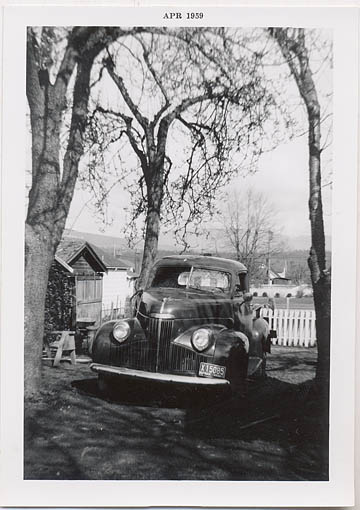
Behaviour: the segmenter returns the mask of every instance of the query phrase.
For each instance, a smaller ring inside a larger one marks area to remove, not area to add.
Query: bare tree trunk
[[[303,98],[308,111],[309,133],[309,212],[310,216],[312,245],[308,260],[312,283],[316,316],[316,331],[318,351],[318,359],[316,375],[316,380],[322,392],[328,395],[329,386],[330,364],[331,290],[331,275],[326,271],[325,244],[321,189],[321,153],[320,108],[311,72],[307,62],[306,71],[303,75]]]
[[[331,281],[330,274],[324,273],[317,282],[313,283],[314,299],[316,314],[316,326],[317,342],[318,356],[316,374],[316,380],[322,393],[325,393],[328,397],[329,386],[330,364],[330,344],[331,322]]]
[[[90,89],[90,75],[94,59],[106,46],[122,35],[129,33],[118,27],[74,27],[69,36],[67,46],[54,84],[50,84],[48,71],[40,67],[37,40],[29,27],[27,35],[27,79],[26,90],[30,111],[32,142],[32,186],[30,190],[25,239],[25,394],[27,398],[40,390],[40,375],[44,312],[48,274],[58,244],[62,236],[74,191],[77,178],[79,161],[83,154],[83,138],[86,127]],[[66,105],[69,81],[77,66],[72,103],[72,115],[68,142],[63,164],[63,175],[60,177],[60,134],[62,123],[62,113]]]
[[[59,163],[61,118],[65,103],[68,81],[75,67],[74,50],[68,48],[69,56],[64,58],[60,79],[53,86],[44,72],[40,83],[38,67],[35,59],[34,44],[29,30],[28,37],[27,62],[27,94],[31,115],[32,147],[32,185],[29,195],[29,201],[25,232],[25,323],[24,327],[25,357],[25,398],[29,397],[39,392],[41,376],[41,355],[43,343],[45,296],[47,288],[49,270],[54,258],[55,252],[62,235],[74,190],[77,176],[79,161],[83,153],[83,136],[86,124],[90,74],[93,60],[98,52],[89,50],[78,64],[75,83],[71,125],[67,149],[64,160],[63,176],[60,181],[60,167]]]
[[[291,29],[270,28],[269,32],[277,41],[284,57],[287,62],[298,87],[299,92],[307,109],[309,133],[308,143],[309,147],[309,213],[311,228],[311,240],[312,244],[308,261],[310,270],[313,289],[316,318],[316,330],[318,350],[318,358],[316,380],[319,390],[328,398],[329,385],[330,363],[331,278],[330,272],[326,270],[325,249],[325,239],[323,219],[321,188],[321,129],[320,106],[306,48],[304,29]],[[289,29],[293,33],[288,33]]]
[[[151,269],[156,259],[158,248],[158,244],[160,231],[161,215],[161,209],[163,197],[163,168],[157,169],[156,168],[149,173],[153,176],[148,188],[148,206],[146,218],[146,229],[142,265],[140,275],[136,285],[138,289],[146,287]]]
[[[26,223],[25,251],[26,249],[25,270],[25,327],[24,331],[25,337],[24,351],[25,359],[25,368],[24,372],[25,376],[25,396],[28,397],[38,392],[40,386],[41,374],[41,362],[42,344],[44,325],[44,311],[47,286],[47,275],[53,259],[53,255],[48,231],[44,227],[36,229]]]

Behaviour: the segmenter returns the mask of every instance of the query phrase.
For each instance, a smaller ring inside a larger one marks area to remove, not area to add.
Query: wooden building
[[[107,273],[107,269],[104,263],[96,252],[96,248],[89,243],[79,239],[70,237],[62,240],[59,245],[56,256],[66,263],[72,269],[72,273],[74,285],[74,311],[73,315],[75,323],[88,322],[94,322],[99,324],[101,319],[102,301],[102,281],[104,273]]]

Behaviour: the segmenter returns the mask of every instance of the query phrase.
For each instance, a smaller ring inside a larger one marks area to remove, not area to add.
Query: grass
[[[319,405],[312,403],[312,383],[316,360],[316,349],[274,347],[268,363],[268,378],[262,383],[254,382],[249,385],[248,400],[240,403],[221,393],[215,395],[206,391],[188,392],[162,385],[123,384],[105,399],[100,395],[94,375],[86,365],[62,365],[58,369],[45,366],[43,375],[44,389],[38,398],[25,403],[25,434],[24,471],[26,479],[85,480],[164,479],[175,480],[327,480],[327,466],[326,427]]]

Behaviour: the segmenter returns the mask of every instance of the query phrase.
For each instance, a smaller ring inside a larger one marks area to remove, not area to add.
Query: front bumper
[[[225,379],[181,375],[149,372],[121,367],[110,366],[101,364],[94,363],[89,366],[93,371],[99,374],[123,378],[131,378],[139,380],[151,380],[159,382],[175,383],[177,384],[207,386],[225,386],[231,383]]]

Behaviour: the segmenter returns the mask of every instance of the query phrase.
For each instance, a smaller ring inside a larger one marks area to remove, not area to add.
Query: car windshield
[[[230,274],[221,270],[190,267],[167,266],[157,268],[151,287],[172,288],[189,288],[206,291],[217,291],[224,292],[230,290]]]

